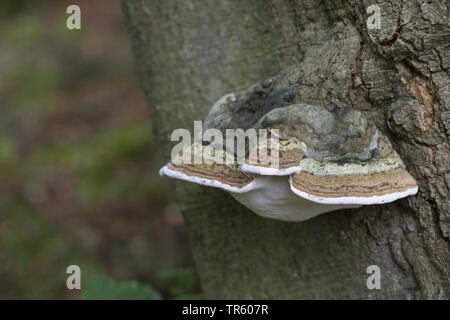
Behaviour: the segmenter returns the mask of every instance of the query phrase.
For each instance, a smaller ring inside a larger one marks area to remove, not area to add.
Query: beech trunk
[[[336,98],[360,110],[388,136],[405,162],[408,170],[418,181],[419,191],[417,195],[388,204],[331,212],[305,222],[291,223],[261,218],[235,201],[226,192],[177,181],[173,185],[179,207],[185,218],[194,258],[206,298],[345,299],[446,299],[450,298],[450,40],[450,9],[448,0],[423,1],[337,0],[322,1],[312,0],[130,0],[122,2],[141,83],[151,106],[156,138],[167,161],[170,157],[170,133],[177,128],[193,129],[193,121],[203,119],[214,102],[226,93],[244,89],[293,65],[300,65],[303,74],[298,84],[304,88],[306,103],[328,103]],[[368,265],[379,265],[381,272],[381,289],[369,290],[366,284]],[[380,29],[371,29],[366,22],[372,15],[365,10],[375,3],[381,11]]]

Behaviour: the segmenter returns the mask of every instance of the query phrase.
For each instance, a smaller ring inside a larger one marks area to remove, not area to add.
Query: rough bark
[[[293,65],[297,65],[296,80],[300,86],[306,103],[328,103],[335,100],[342,101],[364,112],[392,141],[419,185],[419,195],[390,204],[329,213],[302,223],[287,223],[261,218],[240,205],[224,192],[180,182],[173,183],[179,205],[187,224],[193,253],[206,297],[219,298],[450,298],[450,71],[450,11],[448,1],[384,1],[250,0],[246,1],[218,0],[192,0],[180,1],[124,0],[124,10],[135,54],[137,70],[152,110],[156,135],[167,160],[171,149],[170,134],[175,128],[192,128],[194,120],[202,120],[213,103],[225,93],[242,89],[271,76]],[[382,273],[381,290],[368,290],[366,268],[373,264],[379,265]],[[380,30],[368,30],[366,8],[375,3],[379,5],[382,17]]]

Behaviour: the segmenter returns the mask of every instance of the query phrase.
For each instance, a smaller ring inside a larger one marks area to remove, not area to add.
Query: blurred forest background
[[[88,1],[45,1],[1,0],[0,5],[0,27],[2,39],[0,48],[0,298],[114,298],[131,297],[176,299],[200,297],[199,288],[181,218],[173,202],[168,183],[157,175],[161,163],[151,137],[150,112],[135,75],[129,40],[123,22],[119,1],[106,0]],[[66,285],[66,267],[73,264],[80,265],[82,272],[82,290],[67,290]],[[66,9],[71,3],[81,6],[82,30],[66,29]]]

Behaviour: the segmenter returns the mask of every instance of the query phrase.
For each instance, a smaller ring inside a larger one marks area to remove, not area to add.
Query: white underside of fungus
[[[236,200],[262,217],[275,219],[285,221],[304,221],[326,212],[342,209],[357,208],[361,205],[343,204],[338,204],[334,205],[318,203],[297,195],[291,191],[289,180],[285,177],[277,176],[260,176],[255,178],[253,189],[244,193],[230,193]]]

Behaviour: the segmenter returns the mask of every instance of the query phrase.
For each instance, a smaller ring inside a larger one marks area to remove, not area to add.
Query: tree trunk
[[[188,0],[184,1],[129,0],[123,6],[142,85],[152,109],[157,140],[167,161],[171,150],[170,133],[177,128],[193,129],[193,121],[203,119],[214,102],[226,93],[243,89],[296,64],[297,80],[306,103],[325,104],[337,99],[360,110],[388,136],[405,162],[408,170],[419,181],[418,195],[391,203],[328,213],[306,222],[290,223],[261,218],[239,204],[224,192],[177,181],[173,184],[179,206],[185,218],[196,265],[206,298],[293,298],[387,299],[450,298],[450,71],[450,10],[448,1],[312,0]],[[366,284],[368,265],[378,265],[381,270],[381,289],[369,290]],[[366,8],[374,3],[380,7],[382,29],[369,29]]]

